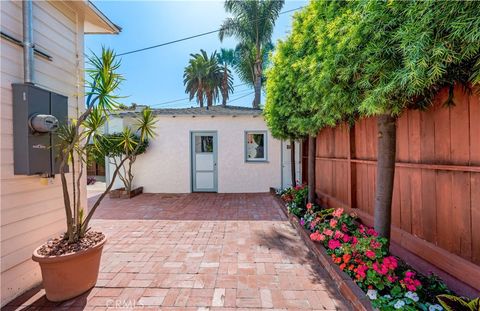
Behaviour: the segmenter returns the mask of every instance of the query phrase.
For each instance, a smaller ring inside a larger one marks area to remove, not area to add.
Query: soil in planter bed
[[[62,236],[50,240],[43,245],[38,251],[39,254],[45,256],[57,256],[66,254],[73,253],[93,247],[104,239],[104,234],[100,232],[90,231],[85,234],[85,236],[77,242],[69,244],[67,239]]]

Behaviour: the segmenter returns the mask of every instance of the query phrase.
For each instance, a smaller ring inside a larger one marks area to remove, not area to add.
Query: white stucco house
[[[272,137],[263,118],[262,110],[235,106],[214,106],[177,109],[153,109],[156,116],[156,136],[151,140],[146,153],[138,156],[133,169],[135,177],[134,182],[135,187],[143,186],[146,193],[179,193],[202,192],[235,193],[268,192],[271,187],[279,188],[289,186],[291,181],[290,147],[288,142],[283,142]],[[138,111],[124,111],[113,114],[108,122],[107,129],[109,133],[120,132],[124,126],[132,125]],[[301,165],[300,147],[297,142],[296,169],[298,179]],[[107,165],[107,181],[114,168]],[[114,188],[123,187],[118,179]]]

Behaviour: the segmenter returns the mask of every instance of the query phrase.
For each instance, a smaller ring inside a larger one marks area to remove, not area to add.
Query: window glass
[[[195,136],[195,152],[198,153],[209,153],[213,152],[213,136]]]
[[[250,132],[246,132],[246,161],[257,161],[266,160],[266,133]]]

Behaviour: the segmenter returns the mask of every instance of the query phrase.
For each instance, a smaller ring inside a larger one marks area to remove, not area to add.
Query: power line
[[[156,107],[169,105],[171,104],[172,106],[183,105],[191,105],[191,101],[189,97],[187,97],[185,98],[176,100],[164,103],[149,105],[152,107]],[[252,90],[250,89],[245,89],[243,90],[242,90],[235,92],[238,95],[243,94],[246,92],[248,92]],[[184,101],[188,101],[189,102],[184,102]],[[182,102],[183,103],[178,103],[178,102]]]
[[[253,92],[251,92],[247,94],[231,100],[227,103],[230,103],[234,101],[238,100],[247,96],[249,96],[255,93]]]
[[[182,38],[167,42],[155,45],[126,52],[118,54],[116,55],[118,56],[122,56],[131,54],[160,47],[180,42],[204,36],[215,33],[221,31],[221,28],[214,30],[194,35],[187,37]],[[304,8],[304,6],[300,7],[285,11],[279,13],[279,15],[281,15],[295,11]],[[252,20],[253,23],[262,19],[255,19],[257,20]]]
[[[162,106],[168,104],[182,101],[187,100],[191,101],[190,100],[190,98],[188,97],[179,99],[171,100],[170,100],[162,102],[155,104],[150,105],[152,106]],[[250,83],[241,83],[243,84],[234,85],[233,88],[245,85]],[[242,90],[238,92],[242,92],[247,90]]]

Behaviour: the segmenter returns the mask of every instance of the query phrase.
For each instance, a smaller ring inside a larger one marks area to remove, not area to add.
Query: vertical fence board
[[[453,233],[456,229],[453,221],[452,202],[452,182],[451,173],[444,171],[438,171],[436,178],[436,192],[438,197],[437,202],[437,222],[436,232],[438,245],[448,251],[453,253],[455,252],[454,239]]]
[[[455,230],[451,233],[455,238],[455,248],[456,254],[468,260],[471,260],[472,246],[470,207],[470,196],[464,195],[464,193],[470,193],[470,174],[463,172],[452,172],[452,208],[453,216],[452,220],[455,225]]]
[[[436,189],[436,172],[431,170],[421,169],[421,188],[418,190],[421,191],[421,197],[422,203],[420,207],[421,221],[419,226],[420,227],[414,230],[421,232],[424,239],[434,244],[437,244],[437,237],[436,233],[437,223],[437,205],[436,198],[437,200]]]
[[[399,174],[400,196],[400,202],[401,210],[400,208],[401,229],[405,230],[406,232],[410,233],[412,232],[411,225],[411,191],[410,168],[403,168],[399,169],[397,168]]]
[[[480,173],[471,173],[471,214],[472,244],[472,261],[478,265],[480,265],[480,203],[480,191],[477,190],[480,189]]]

